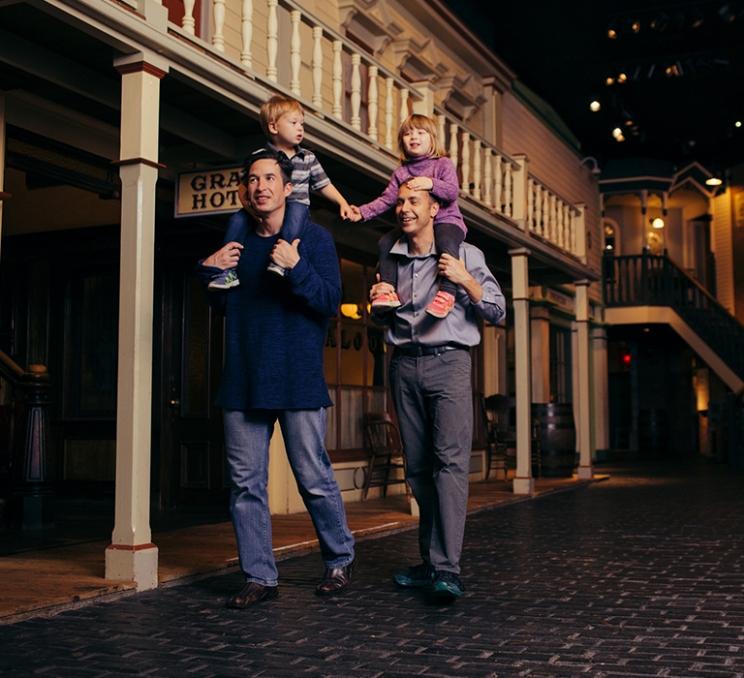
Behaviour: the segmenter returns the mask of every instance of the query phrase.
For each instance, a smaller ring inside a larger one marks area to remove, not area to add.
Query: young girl
[[[385,212],[396,204],[400,185],[406,184],[412,190],[429,190],[440,203],[440,209],[434,220],[435,243],[438,255],[446,253],[459,259],[459,248],[465,237],[467,229],[457,203],[459,185],[455,167],[446,154],[438,135],[435,123],[426,115],[412,114],[402,124],[397,138],[402,163],[394,172],[387,187],[378,198],[353,210],[357,216],[357,220],[369,220]],[[395,256],[389,252],[401,234],[397,229],[385,235],[379,242],[379,272],[381,281],[397,286],[397,265]],[[456,285],[447,279],[442,278],[436,295],[425,310],[436,318],[445,318],[455,304]],[[401,302],[395,292],[378,296],[372,306],[377,309],[399,307]]]

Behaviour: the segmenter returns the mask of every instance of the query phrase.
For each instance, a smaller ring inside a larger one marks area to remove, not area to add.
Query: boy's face
[[[284,146],[292,148],[300,144],[304,137],[304,115],[300,112],[296,112],[292,111],[284,114],[278,118],[276,122],[269,124],[269,131],[275,138],[275,142],[280,148]]]

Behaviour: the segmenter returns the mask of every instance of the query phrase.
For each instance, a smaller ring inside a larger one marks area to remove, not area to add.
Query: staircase
[[[744,326],[721,305],[711,294],[664,255],[641,254],[624,256],[606,256],[603,261],[603,281],[605,305],[607,309],[622,307],[666,307],[674,311],[688,327],[720,360],[738,379],[739,383],[744,382]],[[732,388],[736,393],[742,388]],[[730,383],[731,379],[723,379]]]

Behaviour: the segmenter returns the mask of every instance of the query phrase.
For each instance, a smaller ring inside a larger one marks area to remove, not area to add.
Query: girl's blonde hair
[[[400,127],[398,137],[398,144],[400,159],[405,161],[407,158],[404,148],[403,139],[404,134],[413,129],[422,129],[430,135],[431,139],[431,152],[430,157],[445,157],[447,154],[442,142],[439,138],[439,134],[436,124],[430,117],[420,114],[413,114],[404,120]]]

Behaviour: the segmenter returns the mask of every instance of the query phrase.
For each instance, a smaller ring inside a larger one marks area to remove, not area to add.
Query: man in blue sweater
[[[335,317],[342,293],[336,249],[328,232],[308,219],[301,238],[289,243],[279,238],[287,196],[292,192],[290,164],[270,150],[252,156],[247,171],[247,198],[257,221],[243,243],[229,242],[201,263],[201,272],[206,283],[216,270],[236,267],[242,284],[232,290],[210,294],[210,302],[225,314],[225,366],[217,403],[223,410],[226,452],[231,476],[231,511],[245,586],[227,601],[227,607],[243,608],[278,596],[278,575],[272,549],[271,524],[267,495],[268,448],[275,422],[279,420],[289,461],[301,495],[315,526],[326,570],[315,592],[325,596],[343,591],[350,582],[354,557],[354,540],[347,525],[343,504],[325,446],[326,410],[331,404],[323,372],[323,350],[329,317]],[[287,270],[287,275],[280,279],[265,272],[269,260]]]

